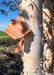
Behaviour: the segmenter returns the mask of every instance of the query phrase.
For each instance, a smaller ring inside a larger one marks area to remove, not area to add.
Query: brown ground
[[[19,40],[13,40],[10,38],[8,39],[6,39],[0,40],[0,46],[4,47],[2,48],[4,49],[0,50],[0,75],[20,75],[21,71],[22,73],[23,65],[21,57],[21,53],[19,52],[18,54],[14,54],[14,49],[17,44]],[[52,74],[53,75],[54,75],[54,73]]]
[[[16,45],[19,40],[15,40],[15,41],[11,39],[2,39],[4,40],[0,40],[0,46],[4,47],[2,48],[4,49],[0,51],[0,75],[20,75],[21,72],[23,67],[22,65],[21,54],[20,53],[16,54],[14,54],[14,49]]]

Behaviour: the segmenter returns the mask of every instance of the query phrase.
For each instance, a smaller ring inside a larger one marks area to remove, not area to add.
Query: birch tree
[[[25,23],[23,24],[28,25],[28,27],[31,31],[28,35],[24,37],[24,55],[22,59],[23,59],[24,73],[24,75],[41,75],[40,61],[41,53],[43,49],[42,44],[43,31],[42,20],[42,2],[44,1],[40,0],[21,0],[23,1],[20,0],[20,4],[18,6],[15,1],[16,0],[13,0],[16,5],[20,11]]]
[[[26,11],[23,13],[24,19],[25,17],[26,22],[29,26],[29,27],[32,31],[30,34],[25,37],[24,42],[24,54],[23,58],[24,64],[24,75],[34,75],[32,74],[37,75],[39,75],[37,74],[41,75],[40,61],[40,57],[41,55],[40,54],[42,50],[42,42],[41,42],[43,30],[42,27],[42,1],[38,0],[34,0],[29,2],[27,3],[29,3],[27,9],[23,9]],[[27,15],[26,16],[26,14],[27,14]],[[27,18],[26,19],[26,17],[27,17]]]

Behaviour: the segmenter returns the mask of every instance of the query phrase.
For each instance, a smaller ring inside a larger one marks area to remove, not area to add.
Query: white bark
[[[23,14],[23,16],[25,20],[29,27],[32,31],[30,34],[25,37],[24,42],[24,54],[23,58],[24,66],[24,75],[41,75],[40,61],[40,58],[42,50],[42,44],[41,39],[42,41],[43,33],[42,20],[42,0],[41,1],[39,0],[32,0],[33,1],[33,2],[28,2],[31,1],[31,0],[29,0],[28,1],[27,3],[25,3],[27,1],[22,0],[22,5],[21,3],[22,9],[23,11],[24,9]],[[24,4],[24,7],[23,5]]]

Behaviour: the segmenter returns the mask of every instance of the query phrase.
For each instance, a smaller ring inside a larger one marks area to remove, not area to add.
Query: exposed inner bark
[[[52,51],[51,53],[52,47],[51,48],[52,38],[52,33],[51,35],[52,30],[50,25],[49,22],[51,17],[50,13],[48,9],[50,9],[50,8],[49,4],[50,6],[49,2],[50,4],[49,0],[45,0],[44,5],[45,9],[46,7],[45,12],[47,9],[47,13],[49,13],[50,18],[49,16],[48,18],[48,14],[45,13],[43,14],[45,14],[44,23],[43,22],[44,25],[42,28],[42,2],[44,1],[40,0],[42,1],[38,0],[22,0],[19,6],[21,11],[21,13],[24,19],[25,19],[25,23],[30,27],[28,28],[32,30],[32,32],[30,34],[25,37],[24,44],[24,54],[23,58],[24,66],[24,75],[32,75],[30,74],[34,73],[34,75],[38,74],[41,75],[40,62],[40,55],[41,57],[40,53],[41,53],[43,49],[42,44],[42,40],[41,42],[43,35],[43,27],[44,27],[44,34],[48,42],[48,40],[49,40],[48,44],[47,41],[44,46],[44,55],[46,59],[44,62],[44,67],[46,70],[47,75],[49,70],[51,73],[52,71],[50,71],[50,70],[50,66],[52,70],[53,66],[52,68]],[[46,19],[46,23],[45,21]],[[51,29],[51,33],[50,31]],[[50,56],[50,60],[49,58]],[[38,68],[38,72],[37,70]]]
[[[34,75],[38,74],[41,75],[40,62],[40,55],[41,57],[40,53],[42,50],[42,42],[41,42],[43,35],[43,27],[39,25],[42,25],[42,0],[41,1],[39,0],[33,0],[33,2],[30,0],[24,1],[26,0],[22,0],[21,7],[21,8],[23,11],[22,15],[23,15],[24,18],[26,23],[27,23],[29,27],[32,31],[30,34],[25,37],[24,42],[24,54],[23,58],[24,66],[24,75],[30,75],[34,74]]]

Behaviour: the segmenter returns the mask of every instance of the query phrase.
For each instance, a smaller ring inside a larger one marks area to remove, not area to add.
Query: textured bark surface
[[[41,54],[40,54],[42,50],[42,42],[41,42],[43,34],[43,27],[41,26],[42,24],[42,0],[41,1],[39,0],[26,0],[28,1],[22,0],[21,7],[21,8],[23,11],[23,13],[22,13],[26,23],[27,23],[29,27],[32,31],[30,34],[25,37],[24,42],[24,54],[23,58],[24,66],[24,75],[39,75],[37,74],[41,75],[40,62],[40,58]]]
[[[43,12],[44,11],[43,15],[44,15],[43,19],[44,17],[43,21],[45,21],[43,23],[43,28],[42,26],[42,2],[44,1],[40,0],[42,1],[38,0],[22,0],[19,6],[19,8],[22,10],[20,11],[22,15],[25,20],[24,22],[26,22],[24,24],[26,25],[27,24],[30,30],[31,28],[32,32],[30,33],[28,33],[30,34],[26,36],[24,42],[24,54],[23,58],[24,66],[24,75],[34,75],[32,74],[37,75],[37,74],[41,75],[40,62],[40,58],[43,47],[42,46],[42,40],[41,42],[43,35],[43,29],[44,27],[44,33],[45,37],[47,40],[47,41],[44,46],[44,54],[43,54],[46,59],[44,61],[44,65],[43,63],[44,67],[45,71],[46,70],[45,74],[47,75],[50,74],[48,75],[52,74],[47,72],[50,71],[48,72],[52,72],[51,69],[53,68],[52,65],[53,64],[52,59],[52,55],[53,55],[51,51],[52,51],[52,33],[51,35],[52,31],[51,26],[49,23],[50,19],[51,19],[51,15],[49,9],[50,11],[50,5],[49,7],[50,3],[49,0],[45,0],[44,5],[45,10],[44,8]]]
[[[44,50],[43,54],[44,58],[44,64],[43,65],[45,72],[46,75],[52,75],[53,69],[53,41],[52,37],[53,39],[52,30],[52,24],[50,23],[52,16],[51,18],[50,8],[50,4],[49,0],[45,0],[44,3],[43,16],[43,25],[44,31],[43,32],[46,39],[45,45],[44,46]]]

